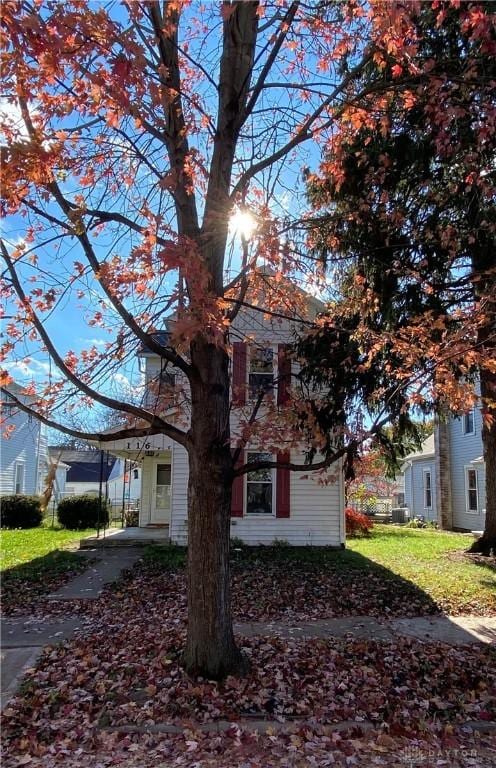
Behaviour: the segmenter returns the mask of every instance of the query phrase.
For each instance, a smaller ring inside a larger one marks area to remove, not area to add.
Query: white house
[[[42,492],[47,471],[47,444],[46,429],[40,421],[20,410],[9,395],[1,392],[0,457],[0,495],[21,494],[36,495]],[[23,394],[23,387],[15,383],[10,383],[9,389],[15,397],[28,405],[30,397]]]
[[[421,515],[430,520],[439,520],[443,511],[450,518],[455,529],[466,530],[483,530],[485,518],[485,466],[483,458],[482,433],[482,416],[479,408],[475,408],[462,416],[450,419],[445,423],[436,425],[435,433],[424,442],[421,451],[406,458],[404,468],[405,494],[405,503],[414,515]]]
[[[334,480],[324,485],[311,473],[295,473],[283,469],[253,472],[235,480],[232,493],[231,535],[253,545],[283,540],[293,545],[321,545],[342,546],[345,541],[344,494],[341,467],[337,465]],[[187,540],[187,505],[188,459],[186,450],[166,436],[157,435],[149,437],[101,443],[104,447],[115,455],[137,462],[142,468],[139,526],[168,526],[171,542],[184,544]],[[283,374],[283,367],[291,364],[285,355],[286,346],[292,339],[292,327],[288,322],[269,318],[257,310],[244,309],[238,314],[232,329],[233,349],[232,371],[233,399],[231,432],[235,437],[240,412],[254,398],[254,392],[266,380],[268,384]],[[181,374],[170,370],[157,355],[147,350],[141,350],[148,390],[155,399],[157,384],[166,384],[170,391],[179,385]],[[278,453],[278,462],[305,462],[302,452]],[[286,398],[285,384],[272,394],[279,406]],[[315,314],[322,306],[308,296],[309,313]],[[247,449],[244,458],[261,451]]]
[[[403,465],[404,487],[404,501],[410,512],[410,517],[422,516],[427,520],[437,520],[435,469],[435,448],[434,433],[423,442],[420,450],[407,456]]]

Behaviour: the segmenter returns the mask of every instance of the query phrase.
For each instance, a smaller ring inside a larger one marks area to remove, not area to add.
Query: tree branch
[[[124,428],[111,433],[103,432],[85,432],[68,427],[44,416],[34,409],[24,403],[11,392],[8,388],[0,387],[0,390],[9,397],[9,401],[13,401],[16,406],[21,410],[41,422],[48,427],[69,435],[86,440],[91,441],[107,442],[117,440],[135,437],[145,437],[157,434],[162,434],[163,430],[157,426]]]
[[[300,144],[315,136],[316,129],[312,127],[324,111],[331,105],[334,100],[360,73],[372,57],[372,53],[368,50],[359,63],[345,76],[341,82],[304,123],[295,136],[281,148],[257,163],[253,164],[249,169],[242,174],[232,191],[230,196],[233,201],[241,191],[246,188],[247,183],[258,173],[276,162],[285,156]],[[332,122],[332,117],[329,122]]]
[[[14,266],[3,241],[0,239],[0,248],[11,278],[13,286],[28,315],[29,319],[38,333],[52,359],[65,378],[69,381],[80,391],[92,399],[113,410],[127,412],[156,426],[164,433],[181,443],[185,443],[185,433],[164,421],[159,417],[137,406],[119,401],[102,394],[83,382],[66,364],[55,347],[42,322],[32,308],[29,300],[23,290]]]

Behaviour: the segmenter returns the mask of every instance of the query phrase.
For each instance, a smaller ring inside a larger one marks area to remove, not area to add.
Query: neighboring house
[[[63,449],[56,446],[48,448],[51,459],[68,466],[63,492],[63,496],[86,494],[97,496],[100,490],[100,479],[102,484],[102,495],[107,498],[108,494],[107,484],[117,459],[103,451],[103,463],[101,452],[96,450],[85,450]]]
[[[117,458],[113,467],[107,483],[108,493],[108,498],[114,507],[122,506],[123,500],[126,506],[139,506],[141,495],[141,469],[139,465],[121,458]]]
[[[435,470],[435,445],[434,434],[431,434],[423,443],[419,452],[411,454],[405,458],[403,467],[404,483],[404,501],[410,512],[410,517],[422,516],[429,520],[437,520]]]
[[[249,544],[268,544],[277,540],[283,540],[293,545],[326,545],[341,546],[345,543],[344,492],[340,463],[335,469],[335,480],[323,485],[312,473],[295,473],[282,469],[249,474],[235,480],[232,493],[231,534]],[[140,464],[142,474],[139,526],[168,526],[171,542],[184,544],[187,540],[187,506],[188,458],[186,450],[166,436],[157,435],[147,438],[137,438],[101,443],[114,454]],[[231,333],[234,340],[232,366],[233,400],[231,431],[235,437],[240,413],[254,398],[255,389],[283,374],[290,362],[285,356],[286,346],[292,339],[292,327],[289,322],[272,319],[259,312],[243,308],[237,316]],[[150,407],[156,396],[158,386],[162,385],[169,393],[181,386],[181,375],[167,367],[157,355],[145,349],[140,352],[144,365]],[[302,452],[293,451],[276,455],[279,461],[305,462]],[[309,315],[322,309],[320,303],[307,295]],[[271,394],[278,404],[282,404],[285,393],[283,384]],[[244,459],[262,451],[247,449]],[[164,340],[169,335],[164,330]]]
[[[413,515],[421,515],[430,520],[440,520],[443,511],[448,520],[452,520],[452,527],[461,530],[483,530],[485,518],[485,466],[483,458],[482,433],[482,416],[479,408],[475,408],[463,416],[449,419],[446,423],[437,425],[434,434],[423,443],[421,451],[406,458],[404,466],[405,503]]]
[[[439,499],[438,510],[440,517],[443,511],[448,518],[452,517],[453,527],[457,529],[479,531],[484,530],[486,501],[485,480],[485,464],[483,458],[482,429],[482,416],[480,408],[475,408],[458,418],[453,418],[436,429],[436,457],[439,489],[438,494]]]
[[[42,492],[47,471],[47,440],[45,427],[39,420],[19,409],[8,395],[1,392],[1,422],[0,429],[1,433],[0,454],[0,495],[17,494],[36,495]],[[30,401],[29,396],[23,395],[23,386],[13,383],[8,386],[13,395],[28,405]]]
[[[123,496],[126,501],[138,502],[141,495],[141,470],[139,466],[112,455],[105,451],[90,449],[76,450],[54,446],[49,448],[51,460],[57,462],[56,482],[58,494],[64,496],[84,494],[98,495],[100,490],[100,475],[102,482],[102,495],[115,505],[122,504]]]

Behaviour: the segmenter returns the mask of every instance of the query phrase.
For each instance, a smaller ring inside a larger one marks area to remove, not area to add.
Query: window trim
[[[263,340],[262,343],[254,344],[247,344],[247,353],[245,382],[246,390],[246,398],[247,402],[252,403],[256,402],[258,394],[252,395],[250,384],[250,369],[252,350],[257,349],[272,349],[272,359],[273,363],[272,372],[273,385],[271,389],[268,388],[266,397],[272,397],[277,399],[277,395],[278,387],[277,383],[278,369],[278,349],[276,345],[269,343],[263,345]],[[257,451],[250,450],[252,453]]]
[[[20,495],[24,494],[25,490],[25,464],[22,462],[15,462],[14,475],[14,495]],[[20,490],[17,490],[18,481],[17,480],[17,474],[19,469],[22,469],[22,476],[20,486]]]
[[[466,436],[475,435],[475,410],[473,407],[469,412],[462,414],[462,425],[463,435]],[[472,419],[472,429],[469,431],[466,430],[466,418],[470,415]]]
[[[243,487],[243,518],[257,519],[261,518],[265,519],[276,518],[276,470],[270,468],[272,488],[272,513],[250,513],[247,509],[247,498],[248,482],[253,482],[248,480],[248,472],[245,473]],[[252,449],[245,451],[245,463],[248,463],[249,454],[258,453],[268,453],[268,451]],[[272,462],[276,460],[273,454],[270,454]]]
[[[464,478],[465,498],[466,514],[479,515],[480,513],[479,484],[478,473],[476,468],[470,465],[465,465],[464,470]],[[469,492],[471,490],[475,490],[476,494],[477,509],[470,509]],[[468,478],[469,471],[473,471],[475,479],[475,488],[470,489]]]
[[[433,506],[433,499],[432,476],[432,469],[423,468],[423,506],[424,510],[431,510],[432,512]],[[430,506],[427,506],[426,502],[426,498],[427,490],[429,490],[430,496]],[[427,489],[426,480],[426,475],[429,475],[429,489]]]

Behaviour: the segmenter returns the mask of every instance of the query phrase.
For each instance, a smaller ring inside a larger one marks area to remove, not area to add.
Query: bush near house
[[[58,506],[57,514],[60,524],[69,529],[74,530],[78,530],[100,526],[107,525],[109,521],[109,509],[105,501],[102,500],[100,509],[100,498],[86,495],[79,495],[66,498],[61,501]]]
[[[346,523],[346,532],[347,536],[352,537],[360,535],[368,535],[373,526],[372,520],[367,516],[358,512],[352,508],[350,507],[345,509]]]
[[[36,496],[31,496],[18,494],[0,497],[0,516],[2,528],[17,529],[25,529],[38,527],[42,521],[41,500]]]

